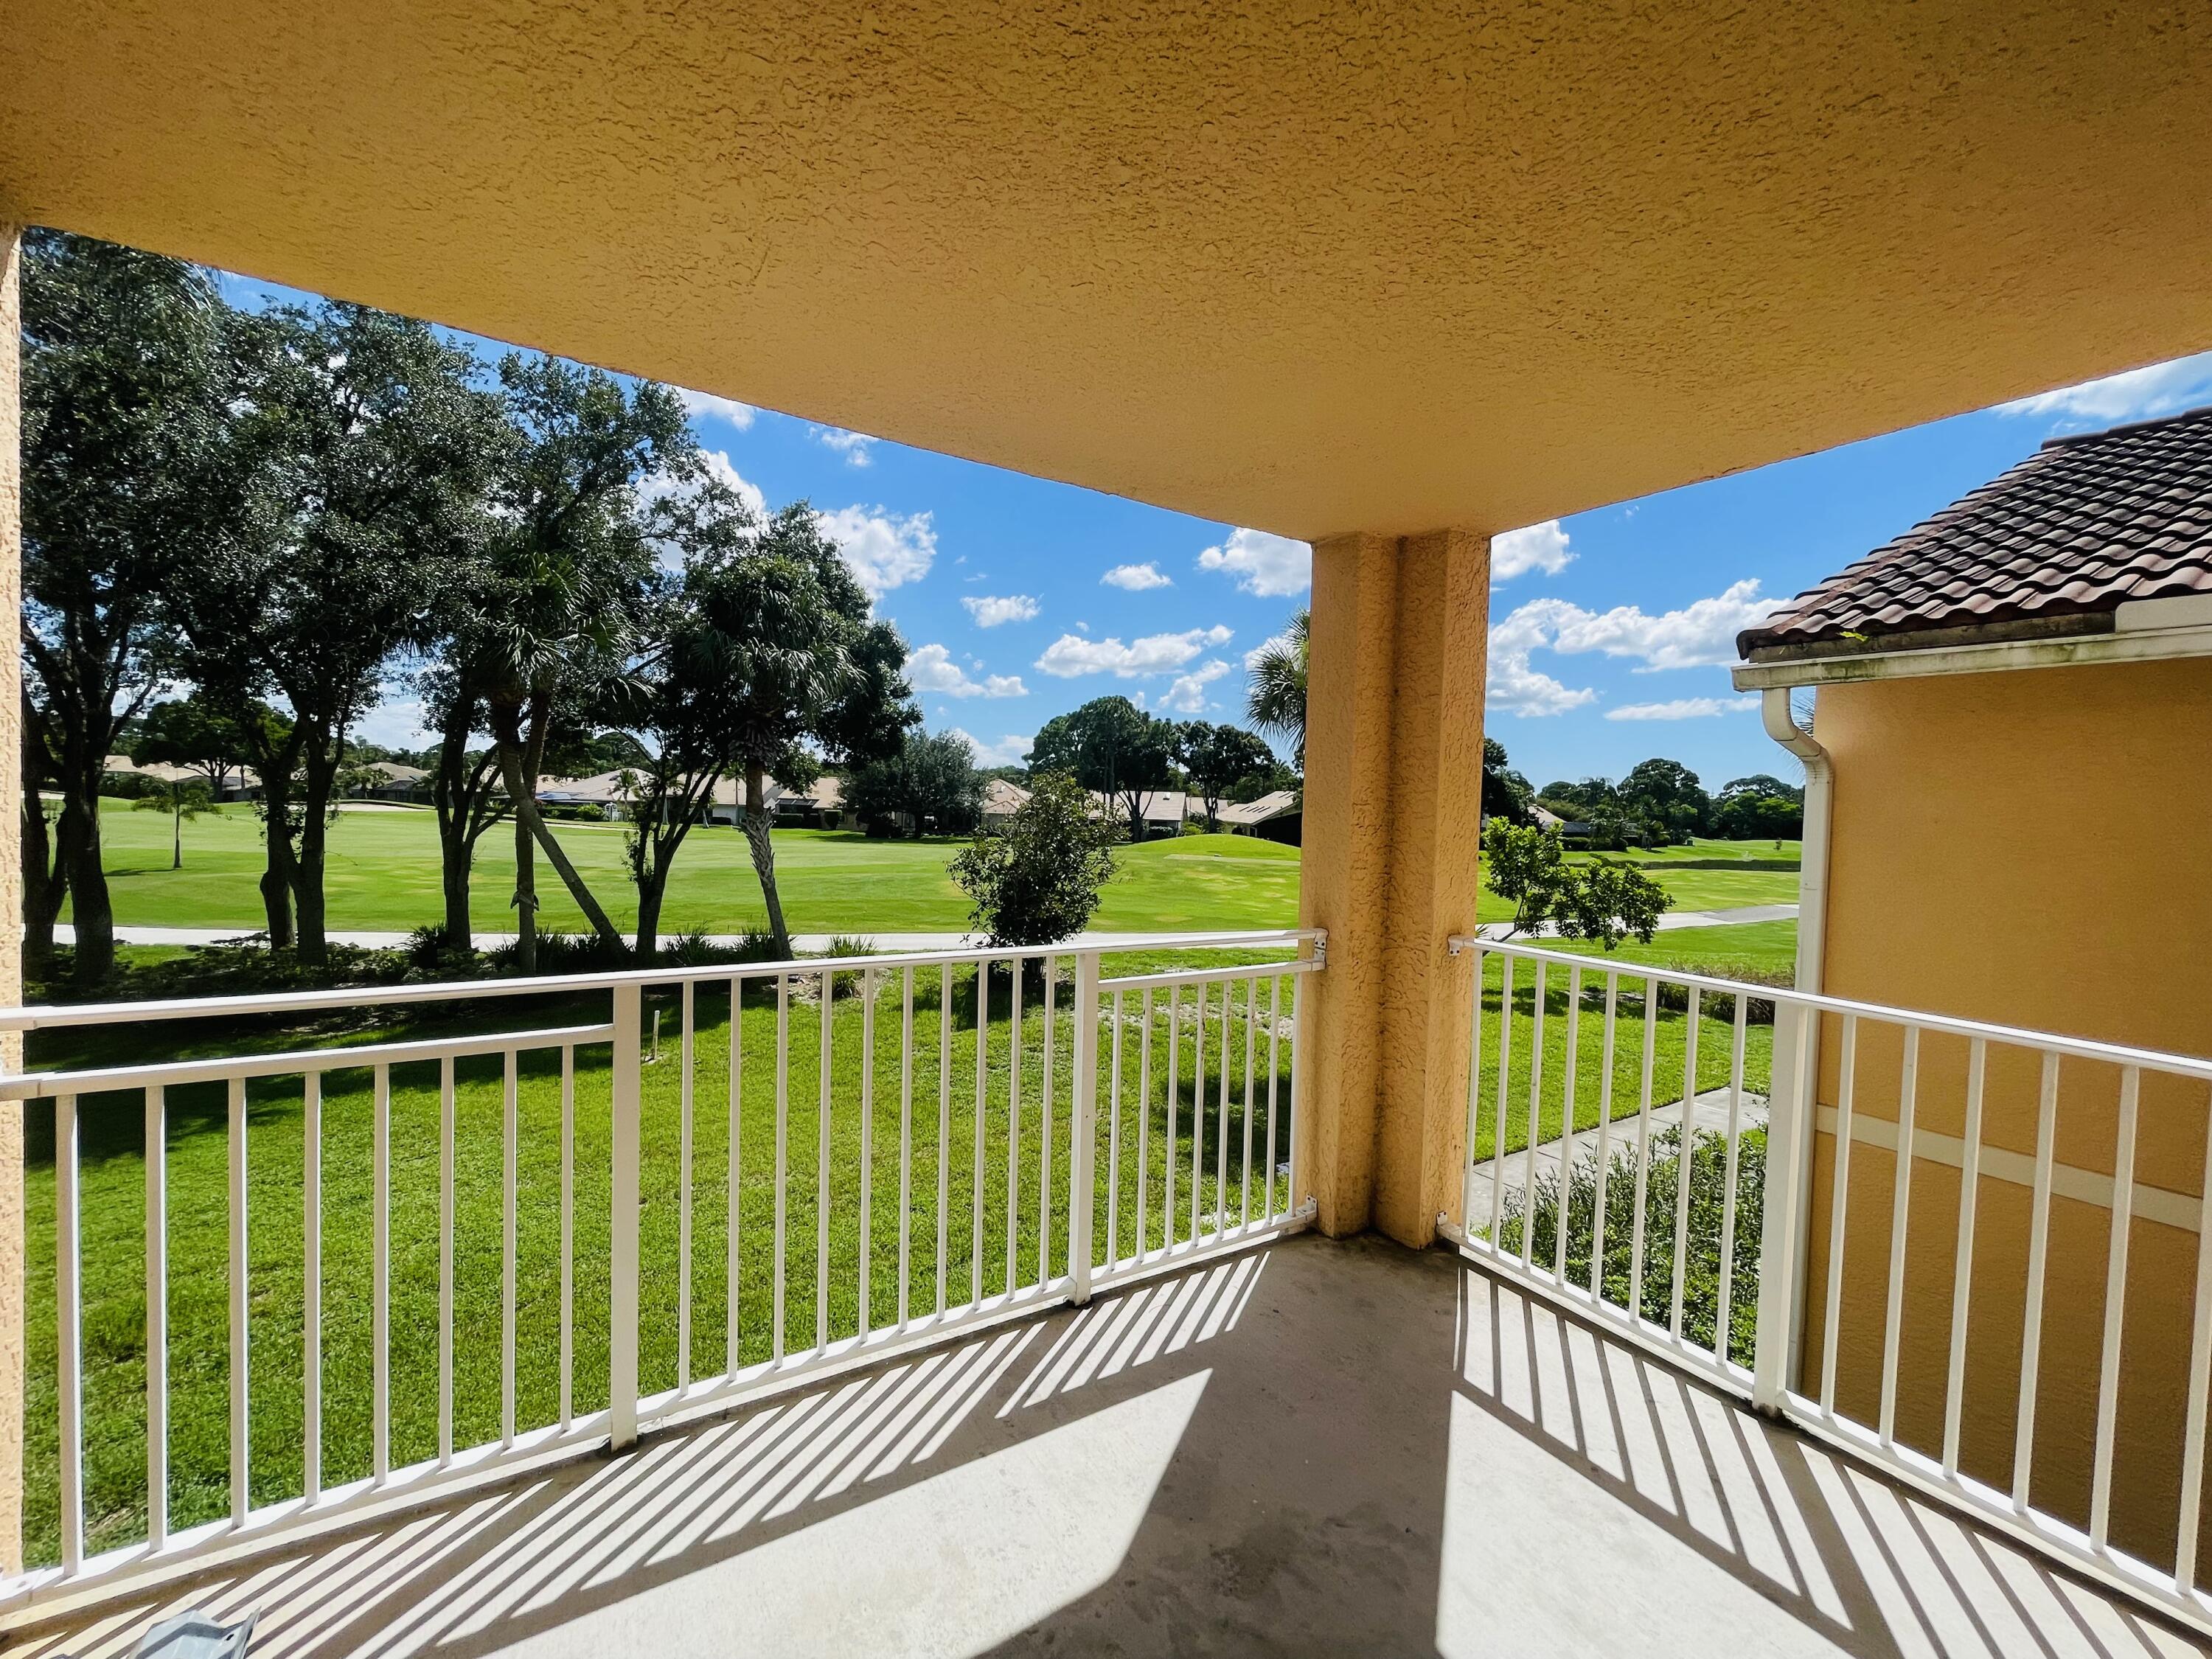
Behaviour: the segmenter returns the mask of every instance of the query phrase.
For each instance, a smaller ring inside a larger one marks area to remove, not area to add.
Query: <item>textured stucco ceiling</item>
[[[906,441],[1284,533],[1512,526],[2212,344],[2212,8],[2018,0],[1767,6],[1720,0],[1544,4],[1073,3],[1024,8],[974,0],[763,0],[750,5],[501,0],[9,0],[0,15],[0,213],[120,239]]]

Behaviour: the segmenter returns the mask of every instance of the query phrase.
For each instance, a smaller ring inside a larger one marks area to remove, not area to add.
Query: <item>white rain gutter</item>
[[[1810,1215],[1815,1086],[1819,1077],[1820,1017],[1790,1004],[1778,1006],[1774,1066],[1778,1095],[1786,1093],[1770,1113],[1769,1170],[1781,1170],[1797,1192],[1799,1203],[1767,1206],[1762,1259],[1791,1263],[1790,1273],[1763,1276],[1759,1296],[1760,1328],[1790,1330],[1788,1344],[1760,1344],[1754,1371],[1753,1404],[1770,1413],[1781,1411],[1785,1394],[1801,1379],[1808,1231],[1802,1219]],[[1822,991],[1833,769],[1829,752],[1793,718],[1789,686],[1764,689],[1760,710],[1766,733],[1801,762],[1805,770],[1797,945],[1794,976],[1796,989],[1815,994]]]
[[[1828,753],[1809,732],[1796,724],[1788,687],[1773,687],[1761,692],[1761,713],[1766,733],[1802,763],[1806,775],[1802,817],[1797,951],[1794,980],[1796,989],[1816,994],[1821,992],[1827,866],[1832,802],[1832,765]]]

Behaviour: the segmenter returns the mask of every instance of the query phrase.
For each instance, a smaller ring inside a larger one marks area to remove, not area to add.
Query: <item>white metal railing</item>
[[[1297,1146],[1297,1035],[1304,976],[1322,966],[1318,933],[1133,940],[1100,949],[969,950],[326,993],[5,1011],[0,1027],[83,1042],[104,1025],[282,1020],[395,1009],[502,1026],[501,1006],[597,1004],[604,1019],[124,1066],[78,1062],[0,1079],[0,1098],[53,1103],[52,1389],[50,1486],[28,1482],[47,1559],[0,1588],[2,1624],[425,1497],[456,1481],[635,1439],[640,1432],[1302,1226],[1311,1215]],[[88,1358],[84,1239],[125,1250],[143,1251],[143,1286],[98,1279],[111,1303],[144,1297],[143,1403],[126,1356]],[[220,1097],[222,1215],[180,1214],[172,1203],[180,1154],[206,1175],[208,1129],[172,1143],[179,1114],[210,1121]],[[224,1395],[228,1462],[180,1466],[173,1408],[185,1389],[201,1407]],[[1275,958],[1102,976],[1102,958],[1235,950]],[[85,1133],[106,1146],[143,1117],[143,1180],[111,1156],[88,1191]],[[179,1328],[206,1269],[220,1273],[226,1318]],[[121,1474],[110,1450],[143,1408],[143,1469]],[[662,1013],[676,1015],[672,1053],[659,1051]],[[497,1257],[496,1322],[482,1269]],[[142,1536],[114,1538],[141,1504]],[[185,1250],[200,1268],[172,1277]]]
[[[1474,938],[1454,938],[1452,954],[1470,957],[1471,1070],[1461,1247],[1480,1262],[2154,1606],[2212,1631],[2212,1606],[2199,1574],[2208,1395],[2212,1389],[2212,1060]],[[2090,1389],[2042,1387],[2053,1358]],[[2082,1249],[2102,1248],[2094,1273],[2079,1271]]]

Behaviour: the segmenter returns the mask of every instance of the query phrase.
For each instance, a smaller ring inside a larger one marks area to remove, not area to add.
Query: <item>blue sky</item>
[[[1732,693],[1726,670],[1739,628],[2032,453],[2045,438],[2212,403],[2212,354],[2204,354],[1514,532],[1494,545],[1488,726],[1532,781],[1620,774],[1652,755],[1682,760],[1711,787],[1752,772],[1796,777],[1795,765],[1761,734],[1753,699]],[[826,514],[878,609],[902,629],[927,726],[967,733],[985,764],[1018,760],[1042,721],[1093,696],[1120,692],[1164,714],[1240,720],[1247,660],[1306,599],[1310,559],[1301,544],[709,398],[692,398],[694,428],[708,454],[770,509],[802,497]],[[398,695],[364,722],[363,737],[395,746],[418,747],[416,709]],[[277,291],[230,277],[228,293],[246,304]]]

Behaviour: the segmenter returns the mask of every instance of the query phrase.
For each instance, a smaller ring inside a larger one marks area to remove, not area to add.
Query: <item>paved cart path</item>
[[[1517,1150],[1508,1152],[1503,1160],[1490,1160],[1474,1165],[1466,1225],[1471,1232],[1486,1230],[1493,1220],[1500,1174],[1507,1193],[1522,1192],[1529,1179],[1526,1152]],[[1694,1123],[1698,1133],[1727,1136],[1730,1108],[1729,1090],[1723,1086],[1699,1094],[1694,1103]],[[1634,1147],[1638,1114],[1632,1110],[1613,1120],[1607,1135],[1608,1159]],[[1535,1179],[1558,1176],[1566,1141],[1563,1137],[1538,1144],[1534,1156]],[[1742,1098],[1738,1133],[1766,1124],[1767,1097],[1747,1090]],[[1680,1099],[1653,1104],[1650,1133],[1654,1139],[1680,1121]],[[1576,1133],[1575,1152],[1577,1163],[1595,1158],[1597,1127],[1594,1125]],[[1486,1115],[1493,1103],[1484,1102]]]
[[[1799,908],[1793,903],[1668,914],[1659,920],[1661,931],[1795,920]],[[118,943],[146,945],[206,945],[250,935],[246,928],[192,928],[127,926],[115,929]],[[970,934],[958,931],[870,933],[842,936],[864,938],[877,951],[915,951],[959,949],[973,942]],[[394,948],[405,945],[411,935],[400,932],[340,930],[329,933],[331,942],[367,948]],[[1176,932],[1086,932],[1070,943],[1072,947],[1091,945],[1111,949],[1139,941],[1178,937]],[[803,952],[827,951],[836,934],[793,934],[793,947]],[[491,949],[512,941],[513,934],[483,931],[474,935],[478,949]],[[1491,923],[1480,929],[1486,938],[1504,939],[1507,930],[1504,923]],[[1182,930],[1181,936],[1235,939],[1244,934]],[[58,943],[74,944],[73,927],[63,923],[55,928]],[[708,935],[711,942],[720,946],[737,944],[738,934]],[[1273,930],[1253,930],[1249,936],[1256,940],[1273,937]]]

